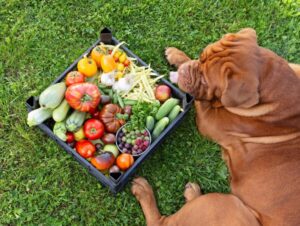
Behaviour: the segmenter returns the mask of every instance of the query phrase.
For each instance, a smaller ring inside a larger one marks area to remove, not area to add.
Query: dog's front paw
[[[166,58],[168,61],[170,65],[176,65],[174,66],[178,67],[182,64],[190,60],[190,58],[182,51],[174,47],[168,47],[170,48],[166,48],[165,53]]]
[[[136,198],[139,202],[146,201],[144,202],[149,202],[152,200],[150,199],[155,199],[153,191],[151,186],[147,181],[147,180],[141,177],[137,177],[139,178],[135,178],[132,183],[133,184],[131,189],[132,193]]]

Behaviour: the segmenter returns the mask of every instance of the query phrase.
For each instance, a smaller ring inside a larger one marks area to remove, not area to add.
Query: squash
[[[64,141],[66,141],[67,137],[66,135],[67,131],[65,122],[64,121],[62,122],[56,122],[54,125],[53,129],[53,133],[59,138]]]
[[[54,109],[59,106],[62,101],[63,100],[66,89],[66,86],[64,82],[60,82],[50,86],[42,92],[40,96],[39,97],[39,103],[41,107],[46,108]]]
[[[66,127],[68,131],[73,132],[77,131],[83,125],[86,115],[86,113],[84,112],[76,111],[76,110],[67,118],[66,123]]]
[[[70,108],[70,107],[67,101],[64,99],[58,107],[54,110],[52,114],[52,119],[53,117],[54,121],[58,122],[62,122],[66,117]]]
[[[53,109],[43,108],[37,108],[39,109],[32,110],[32,111],[28,113],[27,122],[27,123],[30,127],[35,126],[40,124],[46,120],[51,117]]]

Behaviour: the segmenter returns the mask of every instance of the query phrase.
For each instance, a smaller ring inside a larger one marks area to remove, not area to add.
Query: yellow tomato
[[[120,57],[119,58],[119,62],[122,63],[127,59],[127,57],[126,53],[122,53]]]
[[[115,79],[119,80],[119,79],[123,77],[124,75],[122,72],[118,71],[115,75]]]
[[[89,77],[94,76],[97,72],[97,66],[96,62],[92,59],[85,57],[80,60],[79,61],[77,65],[78,71],[83,74],[87,77]]]
[[[114,59],[111,55],[104,55],[101,59],[101,67],[104,73],[107,73],[112,71],[116,69],[117,67],[117,65]]]
[[[99,68],[101,67],[101,59],[104,55],[104,51],[98,46],[97,46],[92,50],[91,55],[91,57],[96,63]]]
[[[118,61],[120,56],[121,56],[122,52],[120,51],[116,51],[114,55],[113,56],[114,60],[117,62]]]
[[[117,70],[119,71],[123,71],[125,67],[124,66],[122,63],[118,63],[117,66]]]

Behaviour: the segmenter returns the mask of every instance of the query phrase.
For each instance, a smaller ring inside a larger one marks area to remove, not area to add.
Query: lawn
[[[288,60],[300,63],[300,1],[253,1],[246,0],[240,1],[226,0],[222,1],[210,0],[205,1],[191,0],[156,0],[70,1],[34,1],[8,0],[0,2],[0,148],[0,225],[130,225],[145,225],[144,217],[138,204],[130,192],[130,183],[115,197],[53,141],[36,128],[29,128],[26,124],[27,113],[24,102],[30,95],[37,95],[45,88],[97,39],[100,29],[106,26],[111,28],[118,39],[125,41],[130,49],[163,75],[172,69],[167,63],[163,53],[166,46],[175,46],[181,48],[195,58],[206,45],[215,41],[228,32],[235,32],[244,27],[254,27],[257,31],[260,45],[271,49]],[[198,135],[194,122],[194,110],[192,110],[178,128],[171,134],[148,160],[138,169],[137,174],[146,177],[154,187],[160,209],[163,214],[173,214],[184,202],[182,194],[185,183],[190,180],[201,183],[204,192],[229,192],[226,167],[222,161],[219,146]]]

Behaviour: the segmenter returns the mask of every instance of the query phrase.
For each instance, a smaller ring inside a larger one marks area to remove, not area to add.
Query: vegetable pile
[[[172,121],[177,117],[181,110],[179,99],[172,97],[171,87],[159,83],[162,76],[157,76],[150,67],[137,66],[135,58],[131,58],[120,48],[123,42],[116,46],[101,44],[94,47],[90,54],[79,60],[76,68],[67,74],[64,81],[54,84],[43,91],[39,97],[39,108],[29,112],[27,122],[28,126],[36,126],[49,119],[54,121],[53,132],[58,138],[65,142],[81,156],[91,163],[94,167],[103,173],[109,175],[118,173],[119,176],[134,164],[135,159],[149,149],[153,140],[157,139]]]

